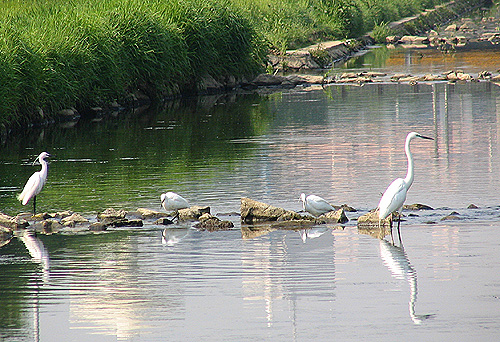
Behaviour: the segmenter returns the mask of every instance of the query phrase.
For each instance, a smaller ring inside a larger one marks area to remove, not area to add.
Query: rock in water
[[[19,218],[12,217],[8,215],[1,213],[0,214],[0,225],[8,228],[17,229],[21,229],[26,228],[29,224],[26,220]]]
[[[184,209],[178,209],[179,219],[181,221],[198,220],[199,217],[206,213],[210,214],[210,207],[192,206],[192,207]]]
[[[344,208],[341,208],[335,211],[331,211],[321,215],[316,219],[321,220],[323,219],[327,221],[327,223],[332,223],[330,222],[339,223],[345,223],[349,221],[349,220],[345,214]]]
[[[260,202],[247,198],[241,198],[241,205],[240,209],[241,217],[241,221],[245,223],[250,224],[257,222],[274,221],[283,220],[281,221],[297,219],[298,221],[302,218],[300,214],[292,211],[288,211],[282,208],[272,206],[268,204]]]
[[[374,227],[374,226],[378,227],[379,225],[379,215],[378,210],[376,211],[370,212],[366,214],[359,217],[357,223],[358,228],[363,227]],[[392,224],[393,218],[393,214],[391,214],[385,219],[380,221],[380,225],[383,226],[389,225],[389,228]]]
[[[116,220],[124,219],[127,213],[126,211],[122,210],[117,210],[112,208],[108,208],[103,212],[98,214],[97,216],[98,220],[104,223],[109,222]]]
[[[202,230],[213,231],[222,230],[226,230],[234,227],[233,223],[230,221],[223,221],[216,217],[209,214],[210,213],[206,213],[199,217],[199,222],[193,226],[196,228]]]
[[[0,248],[8,243],[9,243],[13,236],[13,234],[12,229],[5,227],[0,226]]]

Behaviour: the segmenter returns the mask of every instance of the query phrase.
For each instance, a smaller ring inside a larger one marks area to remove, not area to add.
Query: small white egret
[[[162,206],[167,212],[172,211],[176,212],[175,213],[175,217],[178,217],[178,210],[181,209],[189,208],[189,204],[187,200],[181,196],[173,192],[168,192],[167,193],[163,193],[160,197]]]
[[[303,192],[300,196],[300,199],[302,202],[303,209],[308,212],[315,216],[318,216],[336,209],[324,199],[318,196],[314,195],[310,195],[306,196]]]
[[[398,178],[391,183],[384,193],[378,205],[379,215],[379,227],[382,220],[387,218],[392,212],[397,212],[399,217],[398,222],[398,233],[399,235],[401,213],[402,211],[403,205],[406,199],[407,193],[413,182],[414,178],[414,169],[413,158],[410,149],[410,142],[415,138],[420,138],[434,140],[433,138],[427,137],[414,132],[412,132],[407,135],[405,143],[405,151],[408,161],[408,168],[406,178]]]
[[[34,173],[28,180],[22,192],[18,196],[18,201],[19,199],[24,206],[33,198],[33,210],[34,216],[36,213],[36,197],[41,191],[45,183],[47,178],[48,168],[48,164],[44,159],[51,156],[46,152],[42,152],[33,163],[33,164],[38,160],[41,165],[41,170]]]

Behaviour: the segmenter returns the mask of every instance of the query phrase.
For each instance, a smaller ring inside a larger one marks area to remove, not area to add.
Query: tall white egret
[[[308,212],[315,216],[318,216],[336,209],[324,199],[318,196],[314,195],[310,195],[306,196],[303,192],[300,196],[300,199],[302,202],[303,209]]]
[[[48,164],[44,159],[51,156],[46,152],[42,152],[33,163],[34,164],[38,160],[41,165],[41,170],[33,174],[28,180],[22,192],[18,196],[18,201],[19,199],[24,206],[33,198],[33,210],[34,216],[36,213],[36,197],[41,191],[45,183],[47,178],[48,168]]]
[[[387,218],[392,212],[397,212],[399,217],[398,222],[398,233],[399,235],[401,213],[402,211],[403,205],[406,199],[407,193],[413,182],[414,178],[414,169],[413,158],[410,149],[410,142],[415,138],[420,138],[434,140],[433,138],[424,136],[415,132],[411,132],[406,136],[405,147],[405,151],[408,161],[408,168],[406,178],[398,178],[391,183],[384,193],[378,205],[379,215],[379,227],[382,220]]]
[[[172,211],[176,212],[175,213],[175,217],[178,217],[178,210],[181,209],[189,208],[189,204],[187,200],[181,196],[173,192],[168,192],[167,193],[163,193],[160,197],[162,206],[167,212]]]

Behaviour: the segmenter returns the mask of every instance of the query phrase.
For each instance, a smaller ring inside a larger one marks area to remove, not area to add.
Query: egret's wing
[[[308,197],[309,203],[312,207],[318,211],[322,211],[326,212],[334,210],[333,206],[330,204],[324,199],[318,196],[314,195],[311,195]]]
[[[42,180],[40,176],[40,172],[36,172],[32,174],[32,175],[28,180],[23,190],[19,196],[18,195],[18,199],[23,203],[21,204],[26,205],[31,198],[40,192],[41,186],[43,186],[43,184]]]
[[[406,199],[407,190],[405,186],[405,182],[403,178],[398,178],[391,183],[384,193],[379,203],[379,217],[384,219],[390,214],[401,207]]]
[[[189,204],[186,199],[185,199],[181,196],[177,194],[172,192],[168,192],[167,194],[166,192],[166,200],[164,201],[165,205],[164,206],[166,210],[175,210],[179,209],[188,208]]]

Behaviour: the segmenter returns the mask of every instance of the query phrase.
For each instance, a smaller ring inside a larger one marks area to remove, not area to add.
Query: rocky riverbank
[[[327,42],[313,45],[304,49],[289,51],[284,55],[280,56],[273,55],[269,57],[269,63],[274,73],[259,76],[251,82],[242,86],[255,88],[262,87],[276,87],[291,88],[299,85],[316,84],[358,84],[384,82],[394,82],[415,85],[419,82],[464,82],[483,81],[500,82],[500,69],[494,70],[484,70],[476,74],[470,74],[460,70],[444,70],[439,74],[430,74],[415,75],[399,73],[391,74],[367,71],[363,71],[356,73],[347,73],[319,75],[309,75],[306,71],[314,70],[319,71],[331,66],[338,61],[344,61],[360,50],[364,49],[375,41],[373,32],[362,38],[344,41]],[[479,2],[471,6],[459,1],[452,1],[412,17],[406,18],[387,25],[387,35],[385,39],[388,48],[437,49],[446,54],[465,48],[477,48],[484,49],[497,48],[500,41],[500,18],[498,6],[488,9],[482,7],[485,3]],[[278,75],[284,71],[290,75]],[[469,13],[472,17],[462,17]]]

